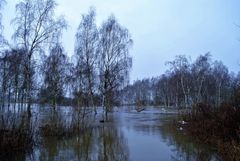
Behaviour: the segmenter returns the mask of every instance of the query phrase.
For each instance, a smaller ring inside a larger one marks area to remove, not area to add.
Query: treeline
[[[211,57],[210,53],[198,56],[193,62],[190,58],[183,55],[176,56],[174,60],[166,63],[170,68],[163,74],[161,76],[149,79],[138,80],[133,83],[133,85],[130,85],[123,89],[121,93],[121,101],[125,104],[148,105],[163,105],[167,107],[171,106],[175,107],[184,108],[189,108],[199,103],[205,103],[215,107],[217,107],[222,103],[228,101],[235,95],[239,88],[240,82],[240,74],[236,75],[233,73],[229,72],[228,68],[220,61],[213,61]]]
[[[74,53],[70,53],[72,57],[68,56],[63,47],[61,41],[62,32],[67,29],[67,23],[64,17],[55,17],[56,2],[53,0],[22,0],[16,6],[15,18],[11,21],[15,31],[13,35],[14,45],[3,40],[0,58],[0,100],[2,108],[12,105],[14,106],[27,106],[29,114],[31,113],[30,104],[38,102],[51,104],[55,107],[60,104],[69,104],[81,107],[94,107],[97,105],[103,105],[106,111],[111,111],[116,92],[124,87],[128,82],[128,78],[129,70],[132,65],[132,59],[129,54],[129,49],[133,43],[130,33],[126,28],[119,24],[115,17],[112,15],[98,27],[95,21],[96,14],[92,7],[87,14],[82,15],[81,20],[76,32],[75,39]]]

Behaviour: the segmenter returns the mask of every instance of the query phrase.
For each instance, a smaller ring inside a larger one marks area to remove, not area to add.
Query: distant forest
[[[185,55],[177,55],[173,61],[166,62],[166,65],[170,67],[166,72],[158,77],[144,79],[135,81],[132,85],[129,85],[120,92],[121,98],[121,102],[125,104],[148,105],[163,105],[166,107],[170,107],[189,108],[199,103],[203,103],[208,104],[214,107],[219,107],[221,103],[230,101],[230,99],[234,99],[234,97],[240,96],[239,90],[240,84],[240,73],[236,74],[229,72],[228,68],[220,61],[212,60],[210,53],[208,53],[199,56],[193,61]]]

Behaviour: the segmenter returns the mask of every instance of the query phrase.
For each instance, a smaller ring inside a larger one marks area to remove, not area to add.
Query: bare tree
[[[24,95],[24,91],[23,93],[24,87],[24,62],[23,64],[25,55],[23,50],[19,49],[11,49],[3,52],[3,57],[0,58],[0,72],[1,76],[2,76],[0,80],[2,88],[1,89],[1,95],[2,107],[4,107],[5,101],[6,100],[8,100],[8,105],[9,107],[11,102],[12,102],[14,106],[14,108],[17,102],[21,102],[20,99],[21,95]]]
[[[205,103],[210,105],[213,107],[220,107],[222,102],[227,102],[231,99],[237,99],[232,102],[237,102],[238,91],[240,82],[240,73],[236,77],[233,73],[229,73],[227,67],[220,61],[214,61],[212,62],[210,53],[206,53],[206,54],[198,56],[196,60],[191,63],[190,59],[183,55],[177,56],[174,60],[167,63],[170,64],[170,69],[160,76],[155,78],[139,80],[121,90],[122,103],[132,105],[136,103],[146,105],[150,105],[152,101],[157,105],[162,105],[166,107],[170,106],[190,108],[199,103]],[[150,95],[154,95],[153,100],[151,99]]]
[[[4,52],[1,57],[0,65],[1,69],[0,67],[1,78],[0,76],[1,80],[1,107],[3,108],[5,105],[6,96],[7,88],[8,75],[7,72],[8,74],[7,59],[7,54],[8,53]]]
[[[2,34],[3,28],[4,28],[2,24],[2,15],[0,12],[0,46],[3,47],[7,44],[7,42],[3,35]],[[0,0],[0,10],[1,10],[3,6],[6,2],[5,0]]]
[[[190,64],[188,59],[183,55],[178,55],[175,60],[171,62],[167,62],[170,66],[171,71],[176,75],[177,75],[184,97],[184,105],[186,108],[190,106],[190,72]]]
[[[228,89],[230,82],[230,78],[227,67],[220,61],[215,61],[213,64],[213,76],[215,83],[216,96],[215,98],[216,106],[219,107],[223,100],[226,100],[230,97],[226,94],[229,93],[228,90]]]
[[[94,107],[95,115],[97,112],[94,103],[93,96],[94,98],[94,93],[96,92],[97,74],[97,54],[98,36],[98,32],[97,27],[95,23],[95,13],[94,9],[90,9],[89,13],[85,15],[82,15],[82,20],[78,27],[76,35],[75,48],[75,52],[74,57],[76,60],[76,79],[79,79],[80,84],[81,88],[80,87],[81,92],[85,93],[87,100],[86,105],[92,107]]]
[[[16,27],[15,32],[13,36],[14,40],[18,43],[18,45],[26,51],[27,58],[26,60],[26,75],[27,89],[26,93],[27,93],[28,112],[31,117],[30,107],[31,103],[32,77],[31,72],[33,65],[32,63],[33,55],[42,50],[46,45],[51,43],[55,39],[51,39],[58,34],[62,29],[66,27],[66,23],[63,17],[59,17],[61,18],[56,19],[54,15],[54,11],[56,4],[54,0],[24,0],[16,5],[16,16],[12,21]]]
[[[193,81],[192,82],[192,86],[191,99],[192,99],[194,104],[202,102],[205,102],[203,98],[206,94],[207,95],[206,87],[207,87],[208,75],[211,74],[211,57],[210,53],[207,53],[203,55],[200,55],[192,65],[191,72],[192,77]]]
[[[105,109],[105,116],[107,119],[107,113],[112,110],[112,106],[114,101],[114,93],[128,81],[128,77],[129,71],[132,65],[132,60],[129,54],[129,48],[132,44],[132,40],[130,35],[127,29],[121,26],[114,17],[115,16],[110,16],[107,21],[103,23],[99,31],[99,43],[98,50],[99,54],[100,84],[100,90],[103,100],[103,106]]]
[[[42,69],[44,77],[44,82],[40,93],[41,99],[45,102],[52,104],[55,111],[55,109],[57,105],[64,97],[64,86],[66,79],[67,75],[67,71],[68,61],[67,56],[64,54],[63,47],[59,44],[58,43],[51,49],[50,54],[43,63]]]

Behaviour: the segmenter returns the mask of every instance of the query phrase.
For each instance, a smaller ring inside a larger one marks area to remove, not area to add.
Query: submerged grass
[[[7,158],[13,154],[18,153],[25,153],[32,150],[33,147],[35,143],[34,140],[34,131],[32,121],[28,118],[27,118],[25,114],[15,114],[8,112],[10,113],[7,113],[1,114],[0,127],[0,159],[8,157]]]
[[[85,118],[80,115],[75,111],[70,114],[71,115],[64,116],[60,113],[56,111],[55,111],[48,121],[43,123],[40,127],[40,132],[42,136],[47,137],[56,137],[60,139],[63,137],[70,137],[83,132],[87,127],[87,123],[85,122]]]
[[[63,113],[59,111],[55,111],[49,115],[47,114],[45,119],[45,115],[40,118],[37,116],[28,117],[27,113],[23,112],[24,113],[17,113],[9,111],[0,113],[0,160],[16,160],[15,156],[21,156],[26,157],[26,154],[31,153],[34,147],[42,144],[41,143],[42,139],[47,138],[61,139],[74,136],[77,134],[82,134],[89,126],[89,122],[87,114],[83,117],[80,109],[76,109],[68,113]]]
[[[70,136],[74,134],[78,129],[71,124],[68,124],[60,117],[57,118],[49,122],[45,123],[42,126],[41,124],[40,131],[41,135],[45,137],[51,136],[55,136],[60,138]]]

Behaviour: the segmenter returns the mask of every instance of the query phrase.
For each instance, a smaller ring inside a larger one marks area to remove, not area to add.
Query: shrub
[[[210,144],[215,145],[218,151],[223,158],[227,160],[239,160],[240,148],[240,108],[237,107],[230,103],[223,103],[220,107],[216,108],[201,103],[197,105],[193,108],[192,113],[190,117],[184,117],[188,118],[187,131],[199,140],[203,141]]]

